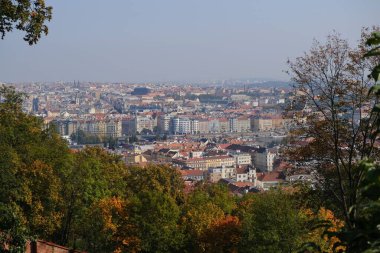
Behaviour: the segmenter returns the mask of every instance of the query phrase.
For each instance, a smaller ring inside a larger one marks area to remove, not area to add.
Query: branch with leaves
[[[46,35],[48,34],[48,28],[45,21],[50,21],[52,17],[52,7],[46,5],[44,0],[0,0],[0,35],[3,40],[6,34],[14,29],[20,30],[25,32],[24,40],[31,45],[36,44],[43,34]]]

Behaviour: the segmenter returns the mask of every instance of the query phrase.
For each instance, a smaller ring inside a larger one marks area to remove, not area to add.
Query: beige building
[[[246,116],[242,116],[237,118],[237,132],[249,132],[251,128],[250,122],[250,118]]]
[[[128,164],[142,164],[147,163],[147,159],[141,154],[131,154],[129,155],[128,155],[124,157],[124,161]]]
[[[199,133],[202,134],[209,133],[209,121],[206,119],[200,119],[198,125],[199,129]]]
[[[235,160],[235,164],[238,165],[251,165],[252,161],[251,161],[252,159],[250,154],[246,153],[245,153],[236,152],[231,154],[234,158]]]
[[[251,128],[251,122],[248,116],[241,116],[239,117],[233,118],[229,118],[229,131],[232,132],[239,132],[237,133],[244,132],[249,132]]]
[[[157,126],[157,121],[150,116],[142,116],[138,115],[137,117],[136,115],[134,122],[135,120],[135,126],[136,132],[140,133],[145,129],[149,130],[153,132],[154,127]]]
[[[100,137],[111,137],[116,138],[122,136],[122,124],[120,120],[114,119],[104,119],[100,120],[75,120],[53,121],[53,123],[57,125],[59,133],[62,135],[66,135],[70,136],[71,134],[76,133],[79,129],[87,133],[99,136]]]
[[[120,120],[90,120],[92,121],[88,121],[80,122],[78,128],[84,131],[85,132],[96,135],[100,137],[111,137],[115,138],[117,137],[121,137],[121,132],[122,128]]]
[[[229,120],[225,118],[220,118],[219,121],[219,126],[220,132],[225,133],[225,132],[229,132],[230,131],[229,124]]]
[[[209,168],[207,173],[207,177],[209,181],[215,183],[219,181],[221,179],[230,178],[234,178],[236,175],[236,170],[235,166],[228,167],[224,166],[216,168]]]
[[[216,156],[208,157],[194,158],[190,158],[186,160],[179,159],[173,160],[173,162],[181,166],[186,167],[197,169],[206,170],[213,167],[221,167],[223,166],[228,167],[233,166],[235,165],[235,161],[234,157],[230,156],[226,155],[228,156]]]
[[[256,170],[250,166],[246,167],[240,167],[236,168],[236,171],[234,179],[238,182],[248,182],[246,181],[253,182],[255,186],[256,184],[257,177],[256,173]]]
[[[284,128],[284,119],[280,116],[267,117],[263,116],[264,117],[260,117],[252,118],[251,121],[251,127],[253,131],[269,131],[273,130],[280,129]]]

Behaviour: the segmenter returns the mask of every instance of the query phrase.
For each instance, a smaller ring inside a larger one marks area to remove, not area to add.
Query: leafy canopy
[[[0,34],[2,39],[4,39],[6,33],[10,32],[14,29],[20,30],[25,32],[24,40],[31,45],[36,44],[43,34],[48,35],[48,28],[45,21],[50,21],[52,17],[52,7],[46,5],[44,0],[0,0]]]

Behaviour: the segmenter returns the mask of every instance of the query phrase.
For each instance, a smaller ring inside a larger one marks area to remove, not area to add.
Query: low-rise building
[[[245,153],[238,151],[236,152],[230,152],[229,154],[233,156],[235,160],[235,164],[238,165],[251,165],[252,163],[251,155],[249,153]]]
[[[282,172],[275,171],[271,171],[273,172],[269,172],[259,173],[257,175],[257,186],[263,189],[264,190],[268,190],[272,188],[275,188],[285,183],[285,181],[281,173]]]
[[[188,180],[199,181],[203,181],[205,177],[204,176],[204,170],[192,169],[194,170],[180,170],[182,177],[185,181]]]

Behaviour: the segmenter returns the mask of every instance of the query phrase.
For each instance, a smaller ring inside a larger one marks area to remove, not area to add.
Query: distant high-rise
[[[133,95],[146,95],[150,93],[150,89],[143,87],[138,87],[134,89],[135,90],[130,93]]]
[[[39,108],[39,100],[36,96],[36,98],[33,98],[32,103],[32,112],[38,112]]]

